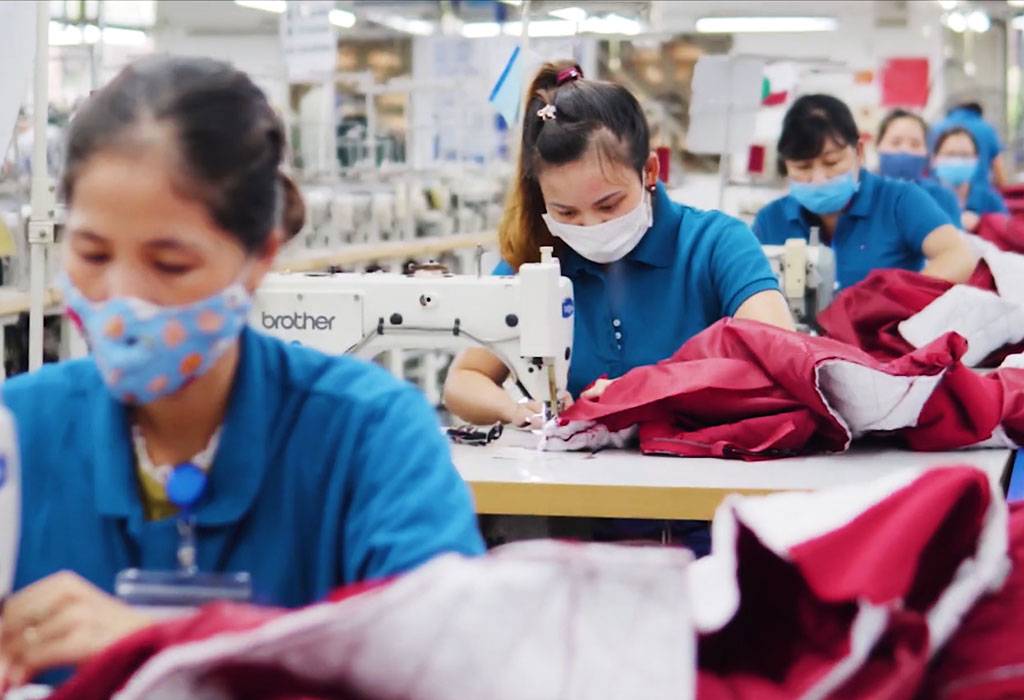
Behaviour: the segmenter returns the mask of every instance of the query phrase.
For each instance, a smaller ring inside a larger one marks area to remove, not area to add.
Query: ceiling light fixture
[[[709,34],[759,33],[827,32],[834,31],[839,27],[836,18],[826,17],[790,17],[766,16],[764,17],[707,17],[699,18],[696,22],[696,32]]]

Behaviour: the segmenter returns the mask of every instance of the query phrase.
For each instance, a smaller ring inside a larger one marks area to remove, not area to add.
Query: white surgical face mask
[[[573,225],[557,221],[546,213],[541,216],[552,235],[562,240],[583,257],[596,263],[605,264],[620,260],[632,251],[639,243],[653,223],[653,213],[650,194],[645,187],[640,202],[635,209],[624,215],[597,225],[585,226]]]

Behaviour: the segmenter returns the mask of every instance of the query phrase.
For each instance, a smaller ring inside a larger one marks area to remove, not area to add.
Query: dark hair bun
[[[283,198],[281,224],[286,236],[286,241],[294,238],[303,228],[306,218],[306,208],[304,200],[295,182],[285,172],[279,172],[278,176],[282,190]]]

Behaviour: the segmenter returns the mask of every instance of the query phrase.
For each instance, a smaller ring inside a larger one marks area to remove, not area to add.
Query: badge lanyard
[[[118,597],[134,606],[144,608],[151,614],[178,614],[182,611],[220,600],[247,602],[252,598],[251,576],[248,572],[226,573],[222,574],[199,572],[197,560],[196,527],[195,513],[206,492],[209,478],[206,472],[194,461],[187,461],[163,471],[153,469],[146,463],[146,471],[159,475],[167,473],[162,480],[168,502],[177,508],[176,523],[178,542],[176,555],[178,568],[170,571],[156,571],[137,569],[126,569],[118,574],[115,583],[115,592]],[[219,437],[219,430],[209,446],[196,460],[212,459]],[[140,461],[149,457],[144,453],[145,447],[137,440]]]

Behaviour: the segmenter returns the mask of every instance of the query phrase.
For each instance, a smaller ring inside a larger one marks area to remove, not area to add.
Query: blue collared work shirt
[[[1002,196],[998,194],[989,182],[983,182],[975,180],[970,183],[964,209],[978,214],[997,213],[1007,213],[1008,209]]]
[[[837,280],[840,287],[844,288],[863,280],[873,269],[892,268],[921,271],[925,260],[922,248],[924,239],[938,227],[953,223],[949,217],[927,193],[915,183],[882,177],[861,169],[858,190],[840,216],[830,244],[835,253]],[[817,217],[805,209],[792,197],[787,195],[768,204],[757,214],[753,230],[763,244],[783,245],[787,239],[797,238],[809,239],[811,226],[821,224]]]
[[[206,572],[251,572],[255,603],[297,607],[317,600],[339,585],[402,573],[445,551],[476,555],[484,550],[468,490],[452,465],[449,449],[431,408],[414,387],[397,380],[378,367],[349,357],[330,357],[247,330],[241,336],[241,357],[206,495],[195,512],[198,568]],[[92,359],[55,364],[4,383],[2,396],[16,418],[23,470],[23,519],[15,585],[17,590],[63,569],[70,569],[109,593],[118,572],[126,568],[175,569],[178,540],[175,518],[146,522],[136,474],[128,414],[106,389]]]
[[[731,316],[753,294],[779,288],[768,262],[747,225],[718,211],[704,211],[674,203],[659,183],[653,198],[653,224],[633,251],[617,262],[606,265],[591,262],[563,244],[557,248],[563,274],[573,282],[575,306],[574,341],[568,388],[575,397],[603,374],[614,379],[637,367],[654,364],[672,355],[684,342],[725,316]],[[513,274],[512,268],[504,261],[494,270],[495,274]]]
[[[943,185],[936,179],[930,177],[926,177],[916,181],[932,198],[949,217],[951,222],[959,229],[960,226],[962,211],[957,196],[949,189]]]

